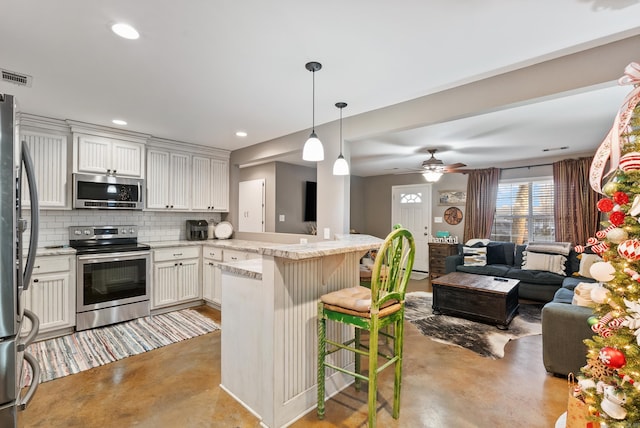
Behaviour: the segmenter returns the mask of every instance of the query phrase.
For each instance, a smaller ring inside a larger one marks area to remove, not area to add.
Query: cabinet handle
[[[107,174],[108,176],[111,172],[111,169],[107,169]]]
[[[173,256],[181,256],[184,254],[182,253],[174,253]]]
[[[178,266],[178,263],[174,263],[174,266]]]
[[[238,258],[236,257],[231,257],[232,260],[238,260]]]
[[[165,208],[169,208],[169,205],[166,205]]]
[[[178,264],[181,266],[184,264],[181,262]]]
[[[210,263],[209,261],[209,265],[212,266],[215,264],[211,262]]]
[[[37,279],[33,279],[34,284],[35,283],[39,282],[39,279],[35,278]]]
[[[118,171],[114,169],[113,172],[113,174],[116,174],[117,172]]]
[[[39,269],[40,268],[39,264],[38,266],[34,266],[34,269]]]
[[[170,208],[174,208],[173,204],[172,206],[171,204]]]

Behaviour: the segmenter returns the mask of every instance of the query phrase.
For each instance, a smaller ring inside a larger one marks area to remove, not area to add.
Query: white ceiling
[[[335,101],[347,101],[344,117],[360,114],[548,59],[573,50],[640,33],[637,18],[640,14],[640,0],[539,0],[531,3],[506,0],[405,0],[398,2],[362,0],[341,1],[271,0],[182,0],[67,0],[55,2],[43,0],[0,1],[3,20],[0,31],[0,68],[34,76],[30,89],[0,82],[0,91],[16,95],[24,112],[109,126],[115,117],[128,121],[127,129],[160,137],[233,150],[311,128],[311,74],[303,66],[313,59],[324,64],[316,76],[316,125],[336,120]],[[611,124],[614,115],[628,89],[616,86],[422,128],[386,134],[350,142],[354,175],[393,173],[395,168],[415,168],[427,157],[423,148],[439,148],[438,156],[447,163],[462,162],[476,168],[496,163],[498,154],[503,162],[537,158],[541,149],[559,147],[558,140],[577,153],[595,149]],[[117,21],[129,22],[142,33],[135,42],[116,37],[109,29]],[[235,137],[236,130],[246,130],[248,138]]]

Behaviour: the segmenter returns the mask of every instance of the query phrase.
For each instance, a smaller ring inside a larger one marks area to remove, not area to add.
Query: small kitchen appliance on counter
[[[206,240],[208,235],[208,224],[206,220],[186,220],[186,236],[187,240]]]

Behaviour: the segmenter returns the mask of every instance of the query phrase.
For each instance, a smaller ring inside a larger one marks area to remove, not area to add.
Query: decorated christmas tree
[[[625,70],[625,74],[620,80],[620,84],[630,84],[634,86],[622,105],[611,130],[595,155],[591,168],[590,179],[592,187],[602,195],[597,208],[602,214],[602,227],[584,246],[602,257],[602,261],[594,264],[591,269],[592,276],[601,283],[591,291],[591,298],[596,304],[594,315],[588,320],[595,335],[584,342],[588,347],[586,362],[579,377],[577,394],[583,399],[593,420],[609,428],[640,426],[640,104],[640,65],[632,62]],[[604,174],[606,164],[609,172]]]

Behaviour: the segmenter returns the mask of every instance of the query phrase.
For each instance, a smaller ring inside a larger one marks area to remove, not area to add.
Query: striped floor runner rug
[[[31,344],[27,349],[38,361],[41,368],[41,383],[96,367],[204,334],[220,329],[215,322],[191,309],[186,309],[173,312],[141,318],[130,321],[95,329],[83,331]],[[24,371],[24,386],[30,384],[32,374],[30,369]]]

